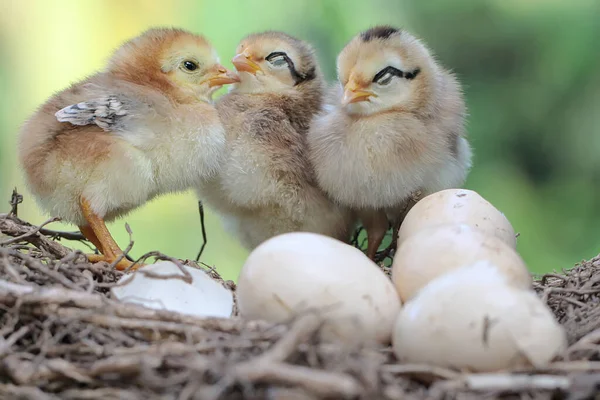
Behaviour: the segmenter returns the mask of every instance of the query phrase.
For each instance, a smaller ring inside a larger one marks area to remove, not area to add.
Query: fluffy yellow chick
[[[225,148],[225,134],[211,99],[212,93],[222,85],[238,81],[237,76],[220,65],[217,54],[205,38],[177,29],[152,29],[126,43],[114,53],[105,71],[94,75],[53,96],[25,123],[20,136],[19,154],[29,187],[40,205],[47,212],[77,226],[103,255],[89,255],[90,262],[103,261],[111,263],[122,257],[122,251],[109,233],[105,223],[125,214],[161,193],[183,191],[214,175],[222,165]],[[125,258],[116,265],[120,269],[127,268],[130,264]]]
[[[361,33],[352,39],[338,56],[337,65],[340,86],[337,104],[316,119],[308,135],[310,158],[316,172],[318,183],[333,199],[357,211],[367,231],[368,239],[367,255],[373,259],[391,221],[396,231],[413,193],[420,192],[424,195],[444,189],[461,186],[465,180],[471,165],[471,149],[465,137],[465,105],[459,83],[453,75],[439,65],[424,44],[408,32],[387,26],[378,26]]]
[[[233,85],[229,93],[220,98],[216,106],[227,133],[228,158],[217,179],[199,189],[201,197],[221,215],[225,228],[239,239],[242,244],[251,249],[273,236],[291,231],[305,231],[319,233],[347,241],[354,221],[351,213],[330,201],[317,185],[307,155],[306,135],[311,121],[322,105],[324,83],[312,47],[304,42],[280,32],[267,32],[251,35],[242,40],[232,61],[239,74],[240,82]]]

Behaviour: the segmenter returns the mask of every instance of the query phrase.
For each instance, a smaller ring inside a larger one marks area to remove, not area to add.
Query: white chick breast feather
[[[400,206],[413,192],[421,190],[423,195],[463,184],[470,166],[471,150],[467,140],[461,137],[456,138],[453,152],[449,152],[448,142],[436,140],[435,136],[442,127],[430,126],[415,118],[391,115],[386,118],[368,119],[358,122],[338,109],[315,120],[310,138],[311,154],[319,184],[332,198],[341,203],[356,208],[392,208]],[[321,131],[329,134],[318,135]]]

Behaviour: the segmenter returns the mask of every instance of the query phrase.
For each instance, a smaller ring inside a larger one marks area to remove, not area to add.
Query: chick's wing
[[[132,115],[132,111],[134,107],[132,100],[120,95],[109,95],[66,106],[54,114],[59,122],[67,122],[79,126],[95,124],[105,131],[117,131],[124,127],[125,123]]]

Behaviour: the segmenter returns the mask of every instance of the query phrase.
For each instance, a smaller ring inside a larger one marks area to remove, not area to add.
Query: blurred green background
[[[270,29],[282,30],[314,43],[327,78],[335,79],[335,57],[352,35],[375,24],[390,24],[408,29],[425,40],[445,66],[454,70],[464,85],[470,113],[468,128],[475,155],[475,164],[466,186],[479,192],[507,215],[520,235],[518,249],[534,273],[567,267],[600,253],[600,49],[600,0],[557,1],[553,0],[430,0],[426,1],[376,0],[215,1],[57,0],[0,0],[0,202],[0,212],[8,210],[7,201],[14,186],[26,196],[19,215],[37,224],[45,219],[26,190],[16,158],[16,140],[19,126],[49,95],[102,68],[112,49],[151,26],[177,26],[208,36],[227,67],[239,40],[248,33]],[[194,195],[189,193],[160,198],[110,226],[117,240],[126,247],[125,220],[132,226],[135,240],[134,257],[155,249],[180,258],[194,258],[200,243],[200,228]],[[223,232],[215,216],[208,209],[207,222],[209,241],[203,260],[212,265],[228,279],[234,279],[248,252]]]

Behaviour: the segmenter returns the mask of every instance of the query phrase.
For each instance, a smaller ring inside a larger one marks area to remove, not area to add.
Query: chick
[[[131,263],[122,258],[123,253],[108,231],[105,222],[119,217],[162,193],[183,191],[214,175],[224,161],[225,133],[211,100],[212,93],[221,86],[238,80],[237,76],[220,65],[216,52],[205,38],[177,29],[152,29],[126,43],[113,54],[105,71],[96,74],[51,97],[24,125],[20,135],[19,154],[29,187],[39,204],[47,212],[77,226],[103,255],[89,255],[90,261],[118,262],[117,269],[127,268]]]
[[[424,44],[408,32],[387,26],[379,26],[360,33],[349,42],[339,55],[337,61],[338,78],[340,83],[338,101],[332,109],[315,119],[308,135],[311,162],[314,167],[319,185],[334,199],[356,211],[367,231],[368,241],[367,255],[373,259],[391,222],[396,233],[413,195],[418,192],[424,195],[448,188],[462,186],[471,167],[471,149],[465,137],[465,120],[466,108],[459,83],[453,75],[439,65]]]
[[[312,118],[322,106],[324,82],[312,47],[304,42],[280,32],[266,32],[251,35],[242,40],[232,61],[239,74],[240,82],[231,86],[230,92],[219,99],[216,106],[227,133],[228,158],[217,179],[199,189],[202,198],[221,215],[225,228],[240,240],[247,248],[252,249],[272,236],[286,232],[303,231],[319,233],[347,241],[354,222],[353,214],[331,202],[317,186],[307,155],[306,135]]]

